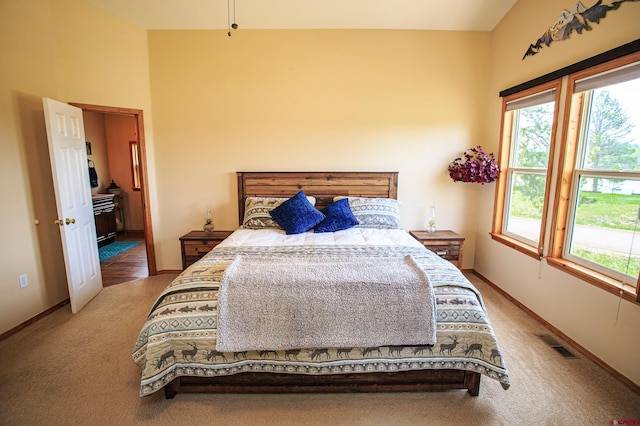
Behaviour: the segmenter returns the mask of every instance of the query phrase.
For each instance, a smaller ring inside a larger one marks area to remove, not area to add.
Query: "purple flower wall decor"
[[[499,168],[496,164],[493,153],[487,154],[483,151],[481,147],[477,146],[476,148],[471,148],[466,151],[462,157],[457,158],[449,164],[448,168],[449,176],[456,182],[467,182],[483,184],[493,182],[498,178]]]

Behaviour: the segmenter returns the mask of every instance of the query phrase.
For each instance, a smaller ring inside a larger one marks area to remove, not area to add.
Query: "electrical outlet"
[[[23,274],[22,276],[21,274],[19,278],[20,288],[24,288],[28,286],[28,279],[27,274]]]

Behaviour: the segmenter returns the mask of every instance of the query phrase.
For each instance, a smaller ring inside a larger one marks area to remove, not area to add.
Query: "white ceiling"
[[[234,1],[235,5],[235,21],[240,29],[393,29],[491,31],[518,0],[85,0],[115,15],[146,29],[227,29],[229,22],[234,23]]]

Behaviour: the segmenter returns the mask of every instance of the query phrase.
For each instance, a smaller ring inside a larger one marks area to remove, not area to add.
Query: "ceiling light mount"
[[[236,7],[235,0],[227,0],[228,4],[228,37],[231,37],[231,29],[235,30],[239,28],[236,22]],[[231,23],[231,1],[233,1],[233,23]]]

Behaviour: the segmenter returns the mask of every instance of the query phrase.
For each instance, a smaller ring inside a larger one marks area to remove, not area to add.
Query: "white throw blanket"
[[[251,350],[280,350],[304,348],[336,348],[435,344],[436,339],[435,312],[433,290],[426,276],[411,256],[391,257],[306,256],[302,255],[275,257],[238,255],[226,270],[222,280],[219,298],[217,350],[223,352],[237,352]]]

